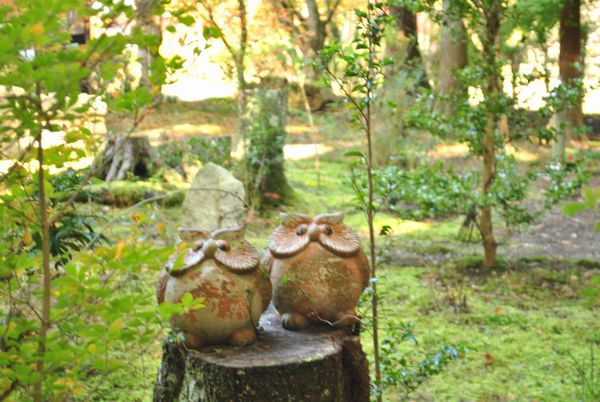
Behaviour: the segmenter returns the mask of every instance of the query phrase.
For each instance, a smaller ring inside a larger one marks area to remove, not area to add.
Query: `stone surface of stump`
[[[259,322],[263,329],[256,344],[239,348],[226,346],[205,348],[199,351],[186,351],[176,344],[166,342],[163,346],[163,358],[154,391],[154,401],[240,402],[245,401],[267,402],[272,401],[358,402],[369,401],[369,383],[368,364],[358,336],[353,336],[348,329],[332,329],[324,326],[296,332],[283,329],[279,316],[271,305]]]

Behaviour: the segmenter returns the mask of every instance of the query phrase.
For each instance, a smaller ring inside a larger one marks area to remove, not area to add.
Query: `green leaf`
[[[589,208],[588,207],[587,205],[582,203],[567,203],[563,208],[563,212],[568,216],[572,216],[577,214]]]
[[[367,159],[364,153],[360,151],[356,150],[352,151],[348,151],[343,155],[346,157],[355,157],[362,158],[366,160]]]

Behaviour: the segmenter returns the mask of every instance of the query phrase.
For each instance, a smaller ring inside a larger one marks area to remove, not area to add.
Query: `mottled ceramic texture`
[[[265,264],[269,269],[273,290],[273,304],[282,315],[282,324],[289,329],[302,329],[313,323],[326,323],[338,327],[351,325],[359,321],[355,309],[361,294],[368,284],[370,270],[368,260],[361,248],[359,236],[343,223],[343,213],[320,215],[314,218],[300,214],[282,214],[282,224],[275,229],[269,240],[268,251],[264,259]]]
[[[194,298],[203,297],[205,306],[184,315],[174,314],[170,320],[172,327],[180,330],[185,334],[187,347],[196,348],[206,345],[224,344],[243,345],[253,343],[256,338],[255,330],[260,316],[268,305],[271,297],[271,285],[267,273],[260,264],[258,252],[250,243],[245,240],[243,229],[219,229],[211,233],[200,230],[180,230],[181,240],[192,246],[186,252],[183,269],[173,270],[176,254],[165,267],[158,280],[157,295],[159,302],[179,303],[185,294],[190,293]]]

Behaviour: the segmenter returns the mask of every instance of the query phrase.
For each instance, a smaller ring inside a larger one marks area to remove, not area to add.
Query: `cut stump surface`
[[[205,348],[199,351],[184,351],[183,346],[167,343],[163,344],[163,360],[160,367],[154,392],[154,401],[200,401],[204,402],[249,401],[339,401],[360,402],[369,400],[369,383],[368,364],[358,337],[351,334],[349,329],[333,329],[327,326],[315,327],[302,331],[289,331],[282,328],[280,317],[271,305],[260,320],[261,331],[257,343],[244,347],[221,346]]]

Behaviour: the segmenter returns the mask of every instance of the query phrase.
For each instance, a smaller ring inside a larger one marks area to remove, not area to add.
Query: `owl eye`
[[[299,236],[306,234],[307,230],[307,226],[305,225],[300,225],[296,230],[296,234]]]
[[[325,225],[324,232],[328,235],[329,235],[333,234],[333,230],[331,226],[329,225]]]
[[[230,246],[229,245],[226,241],[222,240],[220,240],[216,243],[218,244],[218,248],[223,251],[228,251],[230,250]]]

